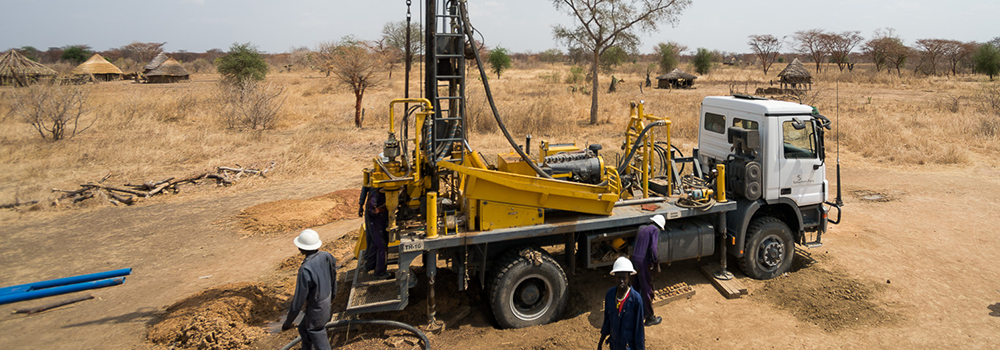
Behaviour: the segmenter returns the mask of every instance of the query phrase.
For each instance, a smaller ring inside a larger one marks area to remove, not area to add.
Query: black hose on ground
[[[638,147],[642,145],[645,135],[652,127],[657,126],[665,125],[665,121],[661,120],[657,120],[650,124],[645,127],[639,134],[634,142],[632,147],[629,152],[624,159],[617,170],[619,174],[623,174],[631,161]]]
[[[466,4],[463,0],[460,4],[461,15],[464,21],[467,25],[463,30],[467,36],[476,60],[477,66],[480,73],[487,99],[491,108],[494,117],[497,122],[500,129],[511,146],[528,165],[541,177],[549,179],[553,178],[538,166],[513,139],[499,115],[488,82],[488,77],[485,72],[478,48],[476,47],[472,30],[468,26],[469,22],[469,18]]]
[[[365,324],[380,325],[401,328],[410,331],[419,337],[423,344],[423,349],[430,350],[431,348],[429,341],[425,334],[418,329],[410,325],[400,322],[388,320],[360,319],[356,320],[344,320],[335,322],[331,322],[325,325],[326,329],[345,326],[349,327],[358,324]],[[289,350],[296,344],[301,343],[301,337],[298,337],[280,349],[283,350]]]

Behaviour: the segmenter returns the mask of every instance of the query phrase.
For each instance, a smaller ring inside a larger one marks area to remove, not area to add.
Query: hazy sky
[[[227,49],[233,42],[252,42],[265,52],[276,53],[303,46],[314,48],[321,42],[335,40],[351,33],[360,39],[377,39],[385,22],[405,19],[405,0],[282,0],[87,0],[0,0],[0,50],[29,45],[41,50],[75,44],[86,44],[100,51],[122,46],[132,42],[166,42],[165,50],[201,52],[212,48]],[[649,53],[657,42],[675,41],[688,46],[690,52],[698,47],[731,52],[748,52],[747,36],[753,34],[772,34],[778,37],[791,36],[795,31],[817,28],[832,31],[860,30],[867,39],[876,28],[893,27],[908,45],[917,39],[936,38],[983,42],[1000,35],[1000,0],[834,0],[830,1],[748,0],[693,0],[692,5],[683,12],[675,26],[663,25],[657,33],[645,35],[640,50]],[[501,45],[515,52],[538,51],[561,46],[552,39],[552,25],[572,23],[569,15],[556,11],[550,0],[523,0],[491,1],[469,0],[471,22],[483,33],[487,46]],[[421,1],[413,0],[413,21],[418,22]]]

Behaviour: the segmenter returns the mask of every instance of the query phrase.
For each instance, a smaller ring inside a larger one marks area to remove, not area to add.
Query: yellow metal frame
[[[641,160],[634,160],[626,166],[626,173],[639,174],[638,178],[642,186],[642,198],[649,198],[649,183],[651,176],[656,170],[654,164],[656,132],[654,128],[648,131],[641,147]],[[625,151],[628,152],[638,140],[639,134],[645,127],[651,123],[662,120],[664,122],[666,143],[671,144],[671,122],[669,118],[656,116],[644,113],[644,100],[637,103],[632,103],[630,107],[630,117],[626,130]],[[673,159],[668,146],[668,162],[664,164],[668,174],[671,170],[669,161]],[[672,180],[668,176],[668,192],[673,192]],[[631,197],[631,193],[626,192],[623,196]]]

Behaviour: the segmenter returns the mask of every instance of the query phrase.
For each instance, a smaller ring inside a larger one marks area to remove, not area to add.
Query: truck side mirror
[[[801,130],[805,129],[806,126],[805,125],[802,121],[797,118],[792,118],[792,125],[795,130]]]

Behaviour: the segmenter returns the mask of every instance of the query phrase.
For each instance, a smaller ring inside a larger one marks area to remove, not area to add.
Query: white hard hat
[[[635,275],[637,273],[634,269],[632,263],[628,258],[624,257],[620,257],[614,262],[613,269],[610,274],[613,275],[618,272],[628,272],[632,275]]]
[[[299,248],[303,250],[317,250],[322,246],[322,242],[319,237],[317,232],[311,229],[307,229],[302,231],[298,237],[294,240],[294,244]]]
[[[665,219],[662,215],[658,214],[650,218],[650,221],[655,223],[661,230],[665,229]]]

